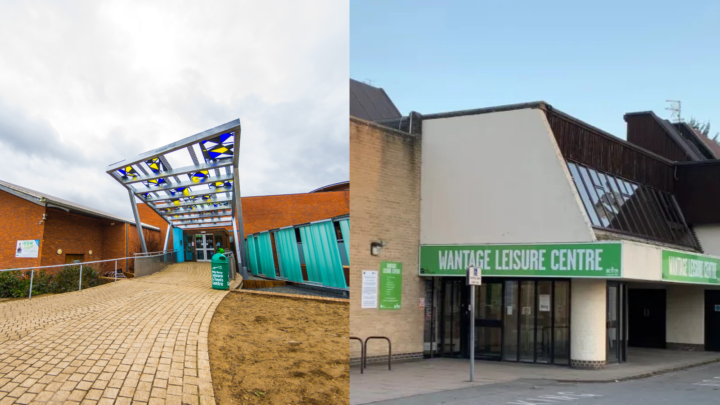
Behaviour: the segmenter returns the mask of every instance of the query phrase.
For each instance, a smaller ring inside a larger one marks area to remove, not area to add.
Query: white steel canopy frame
[[[128,190],[143,251],[148,252],[141,229],[135,198],[138,198],[159,215],[172,227],[192,229],[233,226],[238,266],[247,277],[246,267],[242,265],[245,249],[238,165],[239,161],[241,132],[240,119],[227,123],[167,145],[109,165],[106,172]]]

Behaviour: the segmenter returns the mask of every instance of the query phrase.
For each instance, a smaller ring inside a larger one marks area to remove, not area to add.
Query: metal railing
[[[146,252],[135,253],[134,256],[137,257],[142,257],[158,255],[173,252],[177,252],[177,249],[165,249],[167,250],[152,252]]]
[[[231,280],[235,280],[238,272],[237,271],[237,263],[232,252],[227,252],[223,254],[227,257],[229,264],[229,269],[230,273],[229,278]]]
[[[177,263],[177,259],[176,250],[166,251],[153,256],[141,256],[135,257],[134,272],[136,278],[147,276],[158,272],[164,269],[169,265]]]
[[[172,264],[168,261],[171,260],[174,264],[176,259],[175,251],[173,250],[155,256],[135,257],[127,257],[87,262],[68,263],[59,265],[39,266],[21,268],[3,269],[0,272],[11,272],[18,271],[20,272],[30,270],[30,282],[28,295],[28,299],[32,298],[33,285],[34,281],[34,275],[37,270],[43,269],[62,268],[75,266],[79,266],[79,276],[78,291],[82,291],[82,277],[83,267],[92,264],[107,264],[114,262],[114,282],[117,283],[117,276],[118,272],[117,265],[119,261],[126,260],[135,260],[135,264],[137,268],[138,260],[149,258],[163,257],[162,262],[165,263]],[[28,273],[25,273],[19,277],[26,277]],[[167,265],[165,264],[163,268]]]

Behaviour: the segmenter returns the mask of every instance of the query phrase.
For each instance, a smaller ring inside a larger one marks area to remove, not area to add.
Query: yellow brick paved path
[[[125,404],[136,403],[159,404],[214,404],[208,350],[208,334],[211,318],[217,306],[228,292],[211,289],[210,265],[206,263],[182,263],[150,276],[53,296],[39,296],[32,299],[0,303],[0,404]]]

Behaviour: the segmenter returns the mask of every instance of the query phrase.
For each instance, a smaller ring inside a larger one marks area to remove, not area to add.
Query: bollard
[[[82,264],[80,265],[80,269],[79,286],[79,291],[81,291],[82,279]]]
[[[33,279],[34,277],[34,269],[31,269],[31,280],[30,284],[29,299],[30,300],[32,296]]]

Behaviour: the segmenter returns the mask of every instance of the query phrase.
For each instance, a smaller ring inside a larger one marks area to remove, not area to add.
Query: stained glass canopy
[[[238,119],[167,145],[109,165],[106,172],[128,190],[137,222],[139,218],[134,198],[140,199],[173,227],[185,229],[237,226],[242,235],[242,213],[240,198],[238,170],[241,122]],[[237,217],[237,225],[233,223]]]

